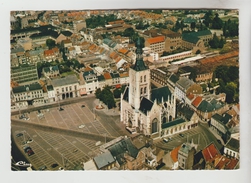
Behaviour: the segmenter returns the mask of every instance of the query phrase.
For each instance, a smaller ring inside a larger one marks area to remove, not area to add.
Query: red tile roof
[[[177,147],[171,151],[170,155],[173,161],[173,162],[177,162],[178,160],[178,152],[181,147],[181,145]]]
[[[117,51],[121,52],[119,53],[125,54],[130,50],[123,48]]]
[[[188,95],[187,93],[187,98],[190,100],[194,99],[195,96],[191,93],[189,93]]]
[[[112,78],[109,72],[106,72],[103,74],[105,79],[112,79]]]
[[[228,169],[233,170],[237,165],[239,161],[238,159],[230,159],[230,161],[225,167],[225,169]]]
[[[92,68],[88,66],[88,68],[87,66],[84,70],[84,72],[92,71]]]
[[[160,36],[156,37],[147,39],[147,42],[151,44],[162,42],[166,39],[165,38],[164,36]]]
[[[202,100],[202,98],[203,97],[199,96],[197,97],[196,97],[194,101],[192,103],[193,106],[198,107]]]
[[[236,57],[239,55],[239,51],[232,51],[232,52],[216,56],[207,58],[200,60],[200,63],[203,64],[211,63],[221,61],[219,60],[224,60],[229,58]]]
[[[214,144],[215,143],[211,143],[211,144],[207,146],[207,147],[202,150],[202,153],[204,158],[206,162],[210,161],[216,158],[216,156],[220,155],[219,151],[218,150]]]
[[[54,55],[54,54],[53,50],[45,50],[44,52],[44,56],[49,56]]]

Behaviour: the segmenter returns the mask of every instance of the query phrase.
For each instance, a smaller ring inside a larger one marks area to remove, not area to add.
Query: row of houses
[[[227,170],[239,169],[239,144],[238,140],[231,138],[223,148],[221,152],[212,141],[205,147],[198,150],[198,144],[196,144],[192,141],[183,143],[172,150],[168,152],[166,152],[153,145],[151,139],[141,134],[133,137],[121,136],[111,141],[100,146],[100,153],[94,157],[83,163],[83,169],[87,171],[98,170],[155,170],[161,168],[172,170],[200,170],[204,169]]]

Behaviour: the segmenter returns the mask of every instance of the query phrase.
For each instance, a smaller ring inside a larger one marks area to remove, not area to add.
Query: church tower
[[[139,126],[139,111],[141,99],[143,97],[147,98],[149,101],[150,97],[150,69],[144,63],[142,54],[143,52],[142,48],[144,47],[143,43],[139,37],[138,39],[135,45],[136,45],[136,59],[135,63],[129,70],[129,91],[128,102],[129,104],[132,108],[133,112],[132,112],[129,120],[132,126],[137,127]]]
[[[129,95],[129,104],[133,106],[136,109],[134,110],[138,110],[140,106],[140,101],[141,97],[146,97],[144,98],[150,99],[150,69],[145,64],[143,60],[143,56],[142,55],[143,51],[142,49],[144,46],[140,38],[139,37],[136,43],[136,61],[134,65],[129,69]]]

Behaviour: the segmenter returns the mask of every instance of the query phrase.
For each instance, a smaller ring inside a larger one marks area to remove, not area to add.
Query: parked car
[[[39,170],[46,170],[48,168],[44,165],[40,167],[39,166]]]
[[[83,108],[86,106],[84,104],[80,106]]]
[[[83,124],[79,126],[80,129],[85,127],[85,125]]]
[[[179,135],[182,137],[184,137],[184,134],[180,133]]]
[[[23,136],[23,133],[20,133],[16,134],[16,137],[20,137]]]
[[[60,166],[56,163],[55,163],[50,166],[53,168],[54,168],[58,166]]]
[[[27,152],[28,156],[30,156],[34,154],[35,154],[33,150],[31,149],[30,148]]]
[[[23,148],[25,153],[29,152],[27,151],[31,149],[31,147],[29,146],[24,146]]]
[[[166,138],[161,139],[164,141],[162,142],[168,143],[170,141]]]

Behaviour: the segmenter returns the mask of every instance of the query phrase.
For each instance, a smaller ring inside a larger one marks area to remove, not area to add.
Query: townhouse
[[[186,96],[190,93],[191,93],[195,95],[201,95],[202,93],[202,87],[199,85],[195,83],[191,80],[185,77],[182,77],[176,82],[175,87],[175,91],[174,91],[176,96],[178,100],[185,102],[186,100]]]
[[[26,85],[22,85],[15,87],[12,88],[12,100],[15,104],[15,108],[22,108],[27,107],[30,105],[34,105],[34,106],[43,104],[44,102],[44,94],[42,86],[38,83],[37,82],[30,84]]]
[[[79,97],[79,84],[77,76],[74,73],[73,75],[69,75],[62,78],[55,78],[51,80],[51,84],[53,87],[55,94],[56,98],[55,101],[62,100],[69,98],[72,98]]]

